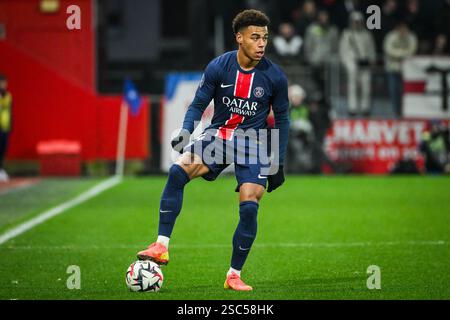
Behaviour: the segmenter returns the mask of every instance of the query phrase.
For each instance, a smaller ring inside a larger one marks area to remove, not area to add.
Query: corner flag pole
[[[124,173],[124,164],[125,160],[126,142],[127,133],[128,111],[127,103],[123,100],[121,104],[120,117],[118,137],[117,151],[116,162],[116,169],[115,176],[122,177]]]

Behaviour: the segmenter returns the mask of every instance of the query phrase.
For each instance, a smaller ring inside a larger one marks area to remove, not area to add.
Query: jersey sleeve
[[[282,72],[282,76],[280,77],[275,85],[273,98],[272,101],[272,107],[274,115],[275,121],[275,129],[279,129],[279,164],[283,165],[285,157],[287,147],[289,132],[289,126],[290,122],[288,108],[289,110],[288,89],[287,80],[286,76]]]
[[[215,59],[209,63],[205,70],[196,92],[195,96],[186,113],[183,123],[183,129],[188,130],[191,134],[195,128],[195,124],[200,121],[203,113],[215,95],[216,87],[218,76],[217,65]]]

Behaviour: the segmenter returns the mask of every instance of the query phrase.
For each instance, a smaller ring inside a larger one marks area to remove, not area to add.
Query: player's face
[[[261,60],[264,55],[268,40],[268,30],[267,26],[263,27],[255,26],[249,26],[236,34],[236,39],[239,44],[240,48],[243,52],[249,59],[258,61]]]

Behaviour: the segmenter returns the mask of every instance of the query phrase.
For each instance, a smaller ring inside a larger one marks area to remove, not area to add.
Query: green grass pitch
[[[238,195],[234,191],[235,177],[223,176],[213,183],[196,179],[186,187],[182,212],[178,219],[171,241],[169,265],[163,268],[164,284],[159,293],[134,293],[128,291],[124,279],[126,269],[135,258],[135,253],[156,239],[159,201],[166,177],[127,178],[121,184],[1,245],[0,250],[0,299],[272,299],[450,299],[449,263],[450,259],[450,177],[302,177],[290,176],[281,188],[270,194],[265,194],[259,209],[258,235],[242,274],[243,279],[255,288],[252,292],[233,292],[223,290],[224,277],[229,266],[231,251],[231,239],[238,220]],[[11,222],[11,212],[17,212],[19,222],[37,213],[37,208],[22,207],[20,200],[39,190],[42,198],[43,188],[56,188],[44,182],[31,188],[0,196],[0,211],[8,212],[7,226],[0,226],[0,234],[15,224]],[[366,285],[369,265],[378,265],[381,271],[381,290],[369,290]],[[66,272],[69,265],[78,265],[81,271],[81,289],[68,290],[65,283],[70,275]],[[41,198],[45,204],[41,211],[56,204]],[[70,182],[62,180],[58,182],[61,186]]]

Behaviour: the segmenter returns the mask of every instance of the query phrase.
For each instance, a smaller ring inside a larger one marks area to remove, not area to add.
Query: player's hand
[[[278,171],[273,175],[269,175],[268,178],[268,190],[266,190],[270,193],[271,192],[283,184],[285,180],[284,174],[284,170],[283,166],[279,166]]]
[[[185,129],[181,129],[177,136],[172,139],[171,144],[172,148],[176,151],[180,153],[182,153],[184,147],[189,143],[190,133],[189,131]]]

